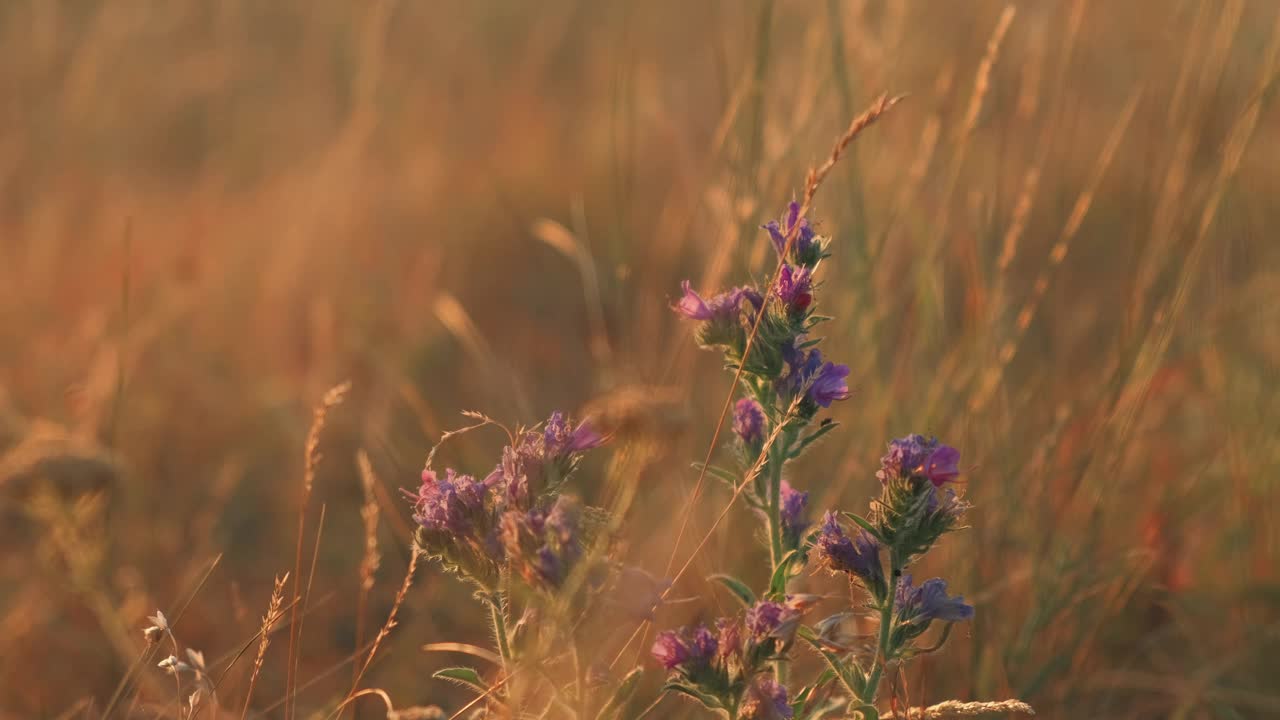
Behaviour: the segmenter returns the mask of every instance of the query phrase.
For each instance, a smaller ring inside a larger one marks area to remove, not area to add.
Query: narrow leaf
[[[447,680],[461,685],[468,686],[484,694],[490,690],[480,676],[474,669],[467,667],[451,667],[439,670],[432,674],[434,678]]]
[[[717,581],[729,589],[732,594],[746,607],[752,607],[756,602],[756,597],[753,591],[744,583],[738,579],[726,574],[717,574],[709,577],[708,579]]]
[[[802,627],[797,634],[819,653],[852,696],[857,697],[865,690],[866,680],[860,668],[844,660],[836,653],[825,647],[810,628]]]
[[[869,533],[884,545],[885,541],[883,537],[873,524],[869,521],[854,513],[845,511],[843,514]]]
[[[793,459],[798,457],[813,443],[839,426],[839,423],[833,421],[825,424],[809,435],[801,440],[797,447],[790,452],[789,457]]]
[[[771,596],[780,596],[785,595],[786,582],[791,574],[791,566],[798,556],[796,549],[787,553],[779,563],[772,576],[770,581],[769,592]]]
[[[444,642],[424,644],[421,648],[424,652],[458,652],[472,655],[498,665],[502,662],[500,656],[487,649],[466,643]]]
[[[670,682],[663,686],[662,690],[666,692],[677,692],[691,697],[709,709],[715,710],[722,709],[722,705],[717,699],[690,686],[675,682]]]
[[[723,483],[732,492],[736,491],[740,478],[727,469],[712,465],[704,465],[702,462],[692,463],[692,467],[700,472],[705,468],[705,472]]]

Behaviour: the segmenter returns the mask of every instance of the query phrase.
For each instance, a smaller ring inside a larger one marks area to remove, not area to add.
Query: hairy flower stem
[[[900,577],[902,568],[896,551],[890,550],[891,577],[888,591],[880,609],[880,623],[877,653],[873,668],[868,676],[864,691],[859,699],[866,705],[874,705],[883,669],[889,660],[891,650],[889,646],[897,585]]]
[[[509,665],[512,659],[503,606],[503,599],[500,592],[496,592],[486,597],[487,604],[489,605],[492,630],[496,640],[497,646],[502,662],[504,673],[509,675],[510,671]]]

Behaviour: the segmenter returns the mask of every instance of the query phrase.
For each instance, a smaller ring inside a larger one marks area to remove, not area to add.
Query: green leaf
[[[926,648],[912,649],[909,654],[910,658],[920,655],[932,653],[941,649],[949,637],[955,623],[947,622],[937,642],[932,646]]]
[[[642,667],[636,667],[623,678],[615,691],[596,716],[597,720],[610,720],[618,714],[634,693],[644,671]]]
[[[756,597],[753,591],[744,583],[738,579],[726,574],[717,574],[709,577],[708,579],[717,581],[729,589],[734,596],[746,607],[751,607],[757,602]]]
[[[672,681],[663,686],[662,690],[665,692],[677,692],[688,696],[696,700],[708,709],[716,710],[723,709],[723,706],[718,699],[691,686],[681,683]]]
[[[821,643],[812,629],[806,626],[799,629],[798,635],[819,653],[852,696],[856,698],[865,690],[866,680],[860,668],[844,659]]]
[[[824,424],[815,431],[803,439],[789,454],[789,458],[794,459],[800,456],[811,444],[839,426],[839,422],[831,421]]]
[[[786,582],[791,573],[791,566],[798,556],[797,550],[790,550],[780,561],[771,578],[769,588],[769,594],[776,597],[777,596],[785,595],[786,586]]]
[[[732,491],[736,491],[740,478],[730,471],[720,467],[712,465],[706,465],[700,462],[696,462],[692,464],[692,468],[702,473],[704,468],[707,475],[709,475],[721,481]]]
[[[467,686],[482,693],[487,693],[489,689],[475,669],[467,667],[451,667],[442,669],[433,673],[433,678],[442,679],[450,681],[463,686]]]
[[[871,522],[852,512],[845,511],[841,513],[868,532],[880,542],[886,545],[886,541],[880,533]]]
[[[813,683],[804,687],[796,694],[795,698],[791,703],[794,716],[807,719],[813,717],[806,714],[807,707],[814,693],[835,677],[835,674],[829,668],[824,670]]]

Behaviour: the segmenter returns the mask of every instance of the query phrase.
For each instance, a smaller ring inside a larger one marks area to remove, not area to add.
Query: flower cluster
[[[575,469],[583,453],[604,443],[603,437],[587,422],[574,425],[558,411],[550,416],[541,430],[525,430],[513,434],[514,441],[503,449],[501,461],[482,481],[447,468],[442,475],[430,467],[423,470],[418,492],[403,491],[413,508],[413,518],[420,525],[419,544],[424,550],[442,561],[446,568],[488,590],[496,588],[502,572],[509,567],[535,589],[559,588],[582,554],[581,515],[577,502],[567,496],[557,497],[553,493]]]
[[[509,510],[501,517],[501,542],[512,569],[532,587],[541,590],[554,591],[562,585],[583,554],[581,531],[581,512],[576,500],[568,496],[557,497],[549,511],[536,508],[527,511]]]
[[[783,478],[780,489],[780,518],[782,529],[784,548],[793,549],[799,547],[802,539],[809,526],[807,511],[809,493],[795,490],[787,480]]]
[[[933,438],[913,434],[892,441],[881,461],[881,469],[876,473],[882,484],[882,496],[878,504],[877,523],[880,537],[896,547],[905,562],[923,553],[944,534],[956,528],[961,516],[968,506],[949,485],[959,478],[959,451]]]
[[[891,441],[887,454],[881,458],[881,468],[877,473],[877,477],[884,484],[896,479],[918,477],[929,480],[936,488],[955,480],[959,474],[958,466],[959,452],[955,448],[942,444],[935,438],[928,439],[918,434],[913,434]]]
[[[684,295],[672,308],[683,317],[697,322],[695,337],[701,346],[722,351],[730,368],[742,367],[744,395],[734,406],[733,421],[741,468],[748,470],[762,460],[747,500],[769,524],[767,530],[775,561],[792,550],[803,550],[803,537],[809,526],[806,510],[808,495],[782,480],[783,465],[819,436],[832,429],[828,423],[806,433],[816,414],[849,397],[849,368],[826,360],[810,332],[825,318],[815,315],[818,265],[826,257],[827,239],[818,235],[807,219],[800,218],[800,204],[792,202],[781,219],[763,225],[780,257],[776,281],[764,288],[740,286],[706,299],[691,289],[687,280],[683,285]],[[755,330],[749,354],[746,342]]]
[[[503,450],[502,459],[484,481],[487,486],[501,488],[510,504],[519,508],[527,508],[532,499],[555,490],[574,470],[582,453],[604,443],[603,437],[586,421],[574,427],[561,413],[556,412],[546,421],[543,432],[527,431],[518,433],[514,442]]]
[[[860,580],[875,599],[882,601],[887,590],[880,555],[880,542],[866,530],[861,530],[851,538],[846,534],[839,521],[837,513],[830,511],[825,515],[820,533],[815,544],[819,552],[819,556],[828,569],[834,573],[846,573]]]
[[[768,674],[767,665],[785,654],[794,642],[804,611],[794,604],[769,601],[760,601],[748,607],[741,618],[721,618],[714,623],[715,633],[705,624],[660,632],[650,650],[654,659],[672,674],[672,681],[684,692],[700,699],[707,707],[730,712],[731,716],[742,718],[792,718],[786,688]]]
[[[771,221],[760,227],[767,231],[778,254],[785,259],[804,267],[813,267],[822,259],[826,257],[827,240],[817,235],[807,218],[799,218],[801,207],[799,203],[792,201],[789,205],[781,221]],[[794,237],[790,254],[784,254],[788,235],[796,226],[798,220],[799,226]]]

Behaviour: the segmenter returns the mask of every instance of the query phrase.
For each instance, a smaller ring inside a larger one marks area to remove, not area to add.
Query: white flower
[[[160,642],[169,630],[168,622],[162,611],[157,610],[156,614],[147,618],[153,624],[142,631],[145,638],[149,644],[154,644]]]
[[[167,619],[161,610],[158,609],[154,615],[147,618],[150,621],[159,629],[167,632],[170,628]]]
[[[192,670],[191,666],[179,660],[176,656],[171,655],[160,662],[156,665],[172,674],[176,674]]]
[[[187,648],[186,653],[193,667],[202,672],[206,671],[205,660],[202,652],[189,648]]]

